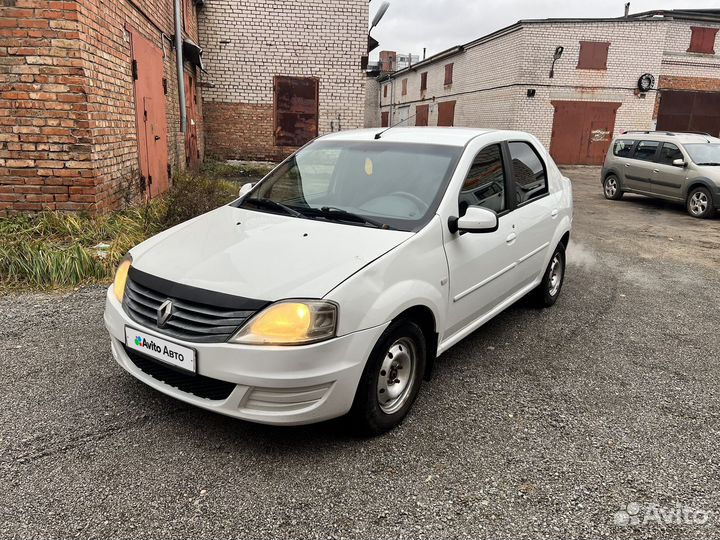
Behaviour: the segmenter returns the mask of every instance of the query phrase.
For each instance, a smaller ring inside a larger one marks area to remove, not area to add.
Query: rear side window
[[[619,157],[630,157],[633,145],[636,143],[632,140],[617,140],[613,146],[613,155]]]
[[[478,153],[470,169],[461,189],[459,200],[459,206],[460,216],[464,215],[468,206],[478,206],[487,208],[499,213],[506,209],[505,200],[505,174],[500,145],[495,144],[485,148]]]
[[[516,199],[518,204],[524,203],[532,199],[539,197],[548,193],[547,175],[545,165],[533,147],[528,142],[509,142],[509,147],[513,170],[516,189]]]
[[[654,141],[640,141],[637,146],[634,153],[633,158],[636,159],[648,161],[653,161],[658,147],[660,142]]]
[[[660,152],[659,161],[660,163],[668,165],[672,165],[674,160],[679,159],[684,159],[683,155],[679,148],[674,144],[665,142],[663,145]]]

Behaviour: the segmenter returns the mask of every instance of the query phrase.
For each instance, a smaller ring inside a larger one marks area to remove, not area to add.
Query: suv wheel
[[[407,414],[418,394],[425,370],[427,352],[425,338],[421,329],[415,322],[400,319],[394,322],[388,327],[378,341],[369,358],[358,387],[351,412],[356,427],[365,434],[376,435],[389,430],[399,425]]]
[[[623,194],[624,193],[620,190],[620,186],[618,177],[610,173],[605,179],[603,183],[604,194],[607,199],[614,200],[618,200],[622,198]]]
[[[687,210],[690,215],[697,218],[710,218],[715,214],[714,203],[710,191],[704,187],[696,187],[689,192],[686,204]]]

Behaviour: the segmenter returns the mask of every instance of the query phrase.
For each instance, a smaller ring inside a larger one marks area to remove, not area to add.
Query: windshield
[[[299,218],[324,220],[346,223],[351,225],[413,231],[421,229],[434,214],[463,148],[449,146],[387,142],[380,140],[366,141],[319,141],[308,145],[278,167],[243,199],[233,204],[250,210],[288,215]]]
[[[693,162],[699,165],[720,165],[720,144],[714,143],[695,143],[691,144],[685,144],[684,146]]]

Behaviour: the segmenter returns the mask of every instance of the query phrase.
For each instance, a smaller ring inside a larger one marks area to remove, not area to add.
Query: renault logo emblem
[[[160,305],[160,306],[157,310],[157,323],[158,327],[163,328],[171,317],[172,313],[173,306],[172,301],[168,299]]]

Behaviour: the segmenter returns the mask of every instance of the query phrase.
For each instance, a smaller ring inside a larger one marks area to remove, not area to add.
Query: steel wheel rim
[[[403,407],[411,394],[417,361],[416,347],[411,339],[404,337],[395,341],[388,349],[384,357],[378,376],[376,393],[379,407],[385,414],[393,414]]]
[[[693,214],[698,215],[704,213],[706,210],[709,202],[708,198],[705,193],[701,192],[697,192],[692,195],[690,202],[690,209]]]
[[[617,190],[617,182],[615,178],[613,177],[609,177],[611,178],[606,179],[605,188],[605,192],[608,197],[612,197],[616,194]]]
[[[562,281],[563,273],[564,269],[559,254],[555,254],[551,262],[548,287],[548,291],[549,295],[554,297],[559,291]]]

